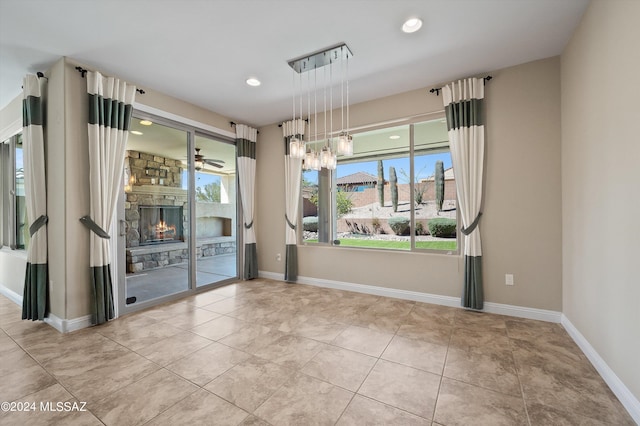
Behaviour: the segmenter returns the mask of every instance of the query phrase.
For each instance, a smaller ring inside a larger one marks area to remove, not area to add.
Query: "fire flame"
[[[164,220],[160,220],[154,227],[154,231],[157,239],[165,239],[174,238],[176,234],[177,230],[175,225],[168,226]]]

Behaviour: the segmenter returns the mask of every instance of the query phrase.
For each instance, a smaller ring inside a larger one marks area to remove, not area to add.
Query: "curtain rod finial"
[[[88,71],[85,69],[79,66],[76,66],[75,69],[79,72],[81,73],[82,78],[85,78],[85,75]]]

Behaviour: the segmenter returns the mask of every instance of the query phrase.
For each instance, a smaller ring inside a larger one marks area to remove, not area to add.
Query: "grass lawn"
[[[410,241],[397,241],[381,240],[359,239],[348,238],[350,239],[340,239],[340,245],[348,247],[381,248],[390,249],[402,249],[406,250],[410,249]],[[454,239],[449,241],[422,241],[416,242],[416,248],[421,249],[425,249],[449,251],[456,251],[456,240]],[[313,240],[307,240],[307,242],[317,242],[317,239]]]

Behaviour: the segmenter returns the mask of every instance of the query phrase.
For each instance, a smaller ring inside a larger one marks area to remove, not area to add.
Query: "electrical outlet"
[[[512,274],[506,274],[505,277],[505,284],[508,286],[513,286],[514,284],[514,275]]]
[[[276,259],[277,261],[281,261],[282,260],[281,253],[277,253],[276,255]]]

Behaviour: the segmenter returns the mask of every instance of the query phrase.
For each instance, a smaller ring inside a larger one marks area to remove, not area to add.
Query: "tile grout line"
[[[448,354],[453,336],[455,328],[455,315],[454,313],[453,321],[450,327],[450,331],[449,340],[446,349],[445,357],[443,365],[437,392],[436,395],[431,422],[434,423],[435,419],[438,401],[442,387],[442,383],[444,378],[444,372],[446,368],[447,358],[448,360]]]
[[[36,393],[55,385],[56,384],[58,385],[71,395],[73,399],[80,401],[79,397],[62,383],[60,381],[56,375],[47,368],[40,362],[25,348],[13,339],[13,337],[7,333],[3,327],[3,332],[11,339],[13,340],[15,344],[39,366],[55,381],[55,384],[40,389],[25,396],[20,398],[25,398]],[[99,421],[104,425],[105,423],[89,408],[86,409],[93,417]]]
[[[518,364],[514,352],[514,345],[512,337],[510,335],[508,326],[506,332],[506,333],[509,340],[509,344],[511,355],[513,362],[517,379],[518,379],[518,383],[520,388],[523,405],[524,405],[525,415],[527,419],[528,426],[531,426],[531,420],[528,411],[524,389],[520,376],[520,371],[519,373]],[[506,321],[505,324],[506,327]]]

